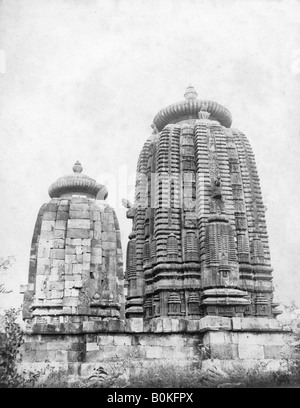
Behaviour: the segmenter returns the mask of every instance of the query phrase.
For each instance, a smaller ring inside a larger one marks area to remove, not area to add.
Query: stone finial
[[[186,90],[185,94],[184,95],[185,99],[190,100],[198,99],[197,98],[198,94],[197,93],[193,86],[191,85],[189,85]]]
[[[106,187],[100,184],[91,178],[86,175],[82,174],[83,169],[80,162],[76,161],[73,167],[73,173],[62,177],[57,180],[49,186],[48,192],[51,198],[65,196],[76,195],[81,194],[100,199],[105,200],[108,193]]]
[[[81,173],[83,169],[80,162],[77,160],[74,165],[73,168],[72,167],[74,173]]]

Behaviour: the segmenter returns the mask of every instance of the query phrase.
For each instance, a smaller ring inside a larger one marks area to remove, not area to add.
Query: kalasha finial
[[[198,95],[196,91],[192,85],[189,85],[187,88],[185,93],[184,96],[187,100],[191,100],[196,99]]]
[[[74,174],[75,173],[81,173],[83,169],[80,162],[77,160],[73,167]]]

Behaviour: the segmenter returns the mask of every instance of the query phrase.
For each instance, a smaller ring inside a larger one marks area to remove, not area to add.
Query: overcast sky
[[[6,280],[7,286],[14,289],[14,294],[0,297],[0,306],[18,306],[23,300],[18,293],[20,284],[26,284],[32,234],[38,210],[43,203],[50,200],[47,191],[51,183],[63,175],[70,173],[74,161],[81,160],[85,174],[108,186],[109,191],[108,202],[115,208],[120,222],[124,255],[126,251],[127,237],[131,230],[131,220],[127,220],[120,200],[124,197],[132,200],[137,158],[144,142],[150,134],[153,117],[163,107],[182,99],[187,85],[191,84],[197,89],[199,98],[214,100],[227,107],[233,116],[233,126],[246,134],[254,150],[261,182],[269,234],[276,297],[283,302],[300,298],[300,218],[299,209],[300,161],[300,86],[300,3],[296,1],[270,1],[130,0],[1,0],[0,5],[0,132],[1,137],[0,180],[1,201],[0,214],[0,256],[14,255],[17,259]]]

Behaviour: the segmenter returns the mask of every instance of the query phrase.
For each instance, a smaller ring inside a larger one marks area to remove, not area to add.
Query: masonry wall
[[[113,370],[124,374],[129,378],[153,366],[159,372],[162,367],[187,368],[205,369],[210,359],[219,360],[221,369],[228,371],[233,370],[239,365],[250,368],[263,363],[265,368],[272,370],[278,370],[290,359],[295,357],[291,343],[293,339],[290,332],[278,331],[255,331],[248,329],[244,331],[238,330],[208,330],[203,332],[169,333],[112,333],[56,334],[35,334],[27,335],[25,343],[22,347],[23,360],[22,368],[26,370],[38,370],[47,371],[65,372],[72,378],[88,378],[100,367],[109,372]]]

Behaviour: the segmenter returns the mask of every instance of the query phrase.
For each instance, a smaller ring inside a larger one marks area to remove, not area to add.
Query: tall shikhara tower
[[[197,99],[197,92],[189,85],[184,100],[164,108],[155,116],[152,127],[153,133],[144,144],[138,160],[135,198],[135,204],[127,211],[127,217],[133,219],[133,228],[128,246],[126,276],[128,287],[126,313],[127,318],[143,317],[145,323],[160,317],[184,318],[196,320],[207,315],[230,317],[273,317],[279,313],[273,300],[272,272],[264,208],[258,175],[252,149],[245,135],[237,129],[231,128],[232,119],[229,110],[215,102]]]

